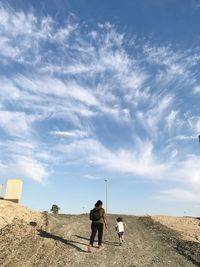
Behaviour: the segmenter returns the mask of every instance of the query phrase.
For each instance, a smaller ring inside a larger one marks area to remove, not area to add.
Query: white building
[[[6,190],[5,194],[4,199],[7,200],[17,203],[19,203],[21,198],[22,191],[23,185],[23,181],[20,179],[8,179],[7,183]]]

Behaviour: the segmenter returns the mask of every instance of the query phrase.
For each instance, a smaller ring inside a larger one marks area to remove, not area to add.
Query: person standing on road
[[[102,206],[103,206],[103,202],[100,200],[98,200],[95,205],[95,208],[90,211],[90,220],[92,221],[91,226],[91,231],[90,242],[88,246],[88,251],[89,253],[92,252],[92,249],[94,242],[97,231],[98,233],[98,248],[99,250],[103,249],[102,242],[103,232],[104,224],[106,229],[107,229],[107,222],[106,218],[105,211]]]
[[[116,229],[119,239],[119,243],[121,247],[122,245],[122,244],[124,241],[124,228],[127,228],[127,225],[124,223],[122,218],[120,217],[119,216],[116,220],[117,222]]]

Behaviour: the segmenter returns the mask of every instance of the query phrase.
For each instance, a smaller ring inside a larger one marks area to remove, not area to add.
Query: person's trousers
[[[91,227],[92,233],[91,231],[90,244],[91,245],[93,246],[95,238],[97,232],[98,230],[98,245],[100,246],[102,245],[103,229],[103,223],[93,222],[92,221]]]

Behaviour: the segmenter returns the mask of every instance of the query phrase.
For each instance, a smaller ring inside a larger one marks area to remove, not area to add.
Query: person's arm
[[[124,222],[124,227],[127,228],[127,224],[125,223]]]
[[[106,230],[107,228],[107,219],[105,213],[103,215],[103,219]]]

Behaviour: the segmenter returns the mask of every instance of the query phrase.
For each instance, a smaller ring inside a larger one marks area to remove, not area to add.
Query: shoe
[[[98,251],[103,250],[105,248],[101,245],[99,246],[98,247]]]

